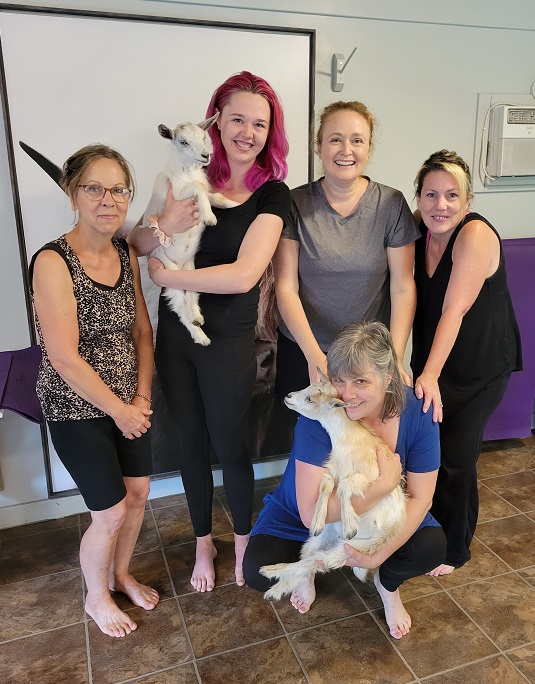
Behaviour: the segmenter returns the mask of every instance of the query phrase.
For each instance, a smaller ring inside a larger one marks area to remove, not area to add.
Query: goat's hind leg
[[[170,309],[175,312],[184,326],[186,327],[195,343],[205,346],[209,345],[211,341],[206,335],[200,326],[200,323],[195,321],[194,314],[194,309],[192,309],[191,295],[197,295],[198,301],[198,294],[188,291],[178,290],[170,288],[166,288],[165,295],[169,302]]]
[[[323,532],[317,537],[311,537],[304,545],[301,552],[301,560],[294,563],[281,563],[273,565],[264,566],[260,568],[260,573],[270,579],[279,579],[265,594],[263,598],[277,600],[294,591],[301,582],[313,578],[316,574],[326,572],[335,567],[341,567],[345,561],[345,555],[342,548],[343,559],[339,565],[332,566],[333,560],[329,554],[334,551],[333,544],[337,545],[339,538],[338,533],[334,525],[327,525]]]
[[[320,485],[319,494],[310,528],[310,534],[314,536],[318,536],[324,528],[327,514],[328,500],[334,488],[334,480],[330,474],[326,473],[323,478]]]

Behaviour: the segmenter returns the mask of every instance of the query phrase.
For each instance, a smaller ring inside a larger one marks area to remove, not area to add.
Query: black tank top
[[[441,315],[445,296],[452,270],[452,252],[456,239],[465,225],[472,220],[482,221],[492,229],[500,241],[500,260],[496,272],[485,280],[477,299],[464,317],[456,340],[440,375],[439,385],[444,404],[450,414],[490,383],[503,375],[522,368],[522,361],[520,335],[507,283],[503,252],[500,237],[492,225],[478,213],[468,213],[453,233],[433,275],[429,277],[426,272],[425,255],[428,230],[421,221],[420,226],[423,238],[416,240],[415,278],[417,289],[417,307],[413,328],[413,349],[411,363],[415,380],[421,373],[427,360]]]

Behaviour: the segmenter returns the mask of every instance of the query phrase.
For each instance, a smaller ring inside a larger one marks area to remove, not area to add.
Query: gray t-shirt
[[[401,247],[415,241],[420,235],[408,205],[400,191],[370,180],[368,185],[353,214],[344,218],[331,207],[319,182],[315,181],[292,190],[293,204],[281,237],[299,241],[299,294],[311,329],[322,350],[326,352],[337,332],[346,324],[360,320],[379,320],[389,327],[390,317],[389,273],[386,247]],[[295,341],[281,317],[279,316],[281,333]]]

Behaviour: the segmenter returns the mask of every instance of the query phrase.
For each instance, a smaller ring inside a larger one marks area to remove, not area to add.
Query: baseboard
[[[14,505],[0,508],[0,529],[4,529],[41,521],[55,519],[86,512],[86,507],[82,497],[78,494],[74,494]],[[184,492],[181,476],[152,480],[149,499],[156,499]],[[255,480],[278,476],[283,473],[287,462],[286,458],[254,464]],[[222,484],[222,474],[220,469],[215,469],[214,474],[214,483],[217,487]]]

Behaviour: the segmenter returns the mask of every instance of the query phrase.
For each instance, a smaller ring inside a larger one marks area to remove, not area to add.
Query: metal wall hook
[[[332,55],[331,70],[331,87],[334,92],[338,92],[342,91],[344,85],[343,72],[356,51],[358,47],[355,47],[347,59],[347,61],[342,53],[335,53]]]

